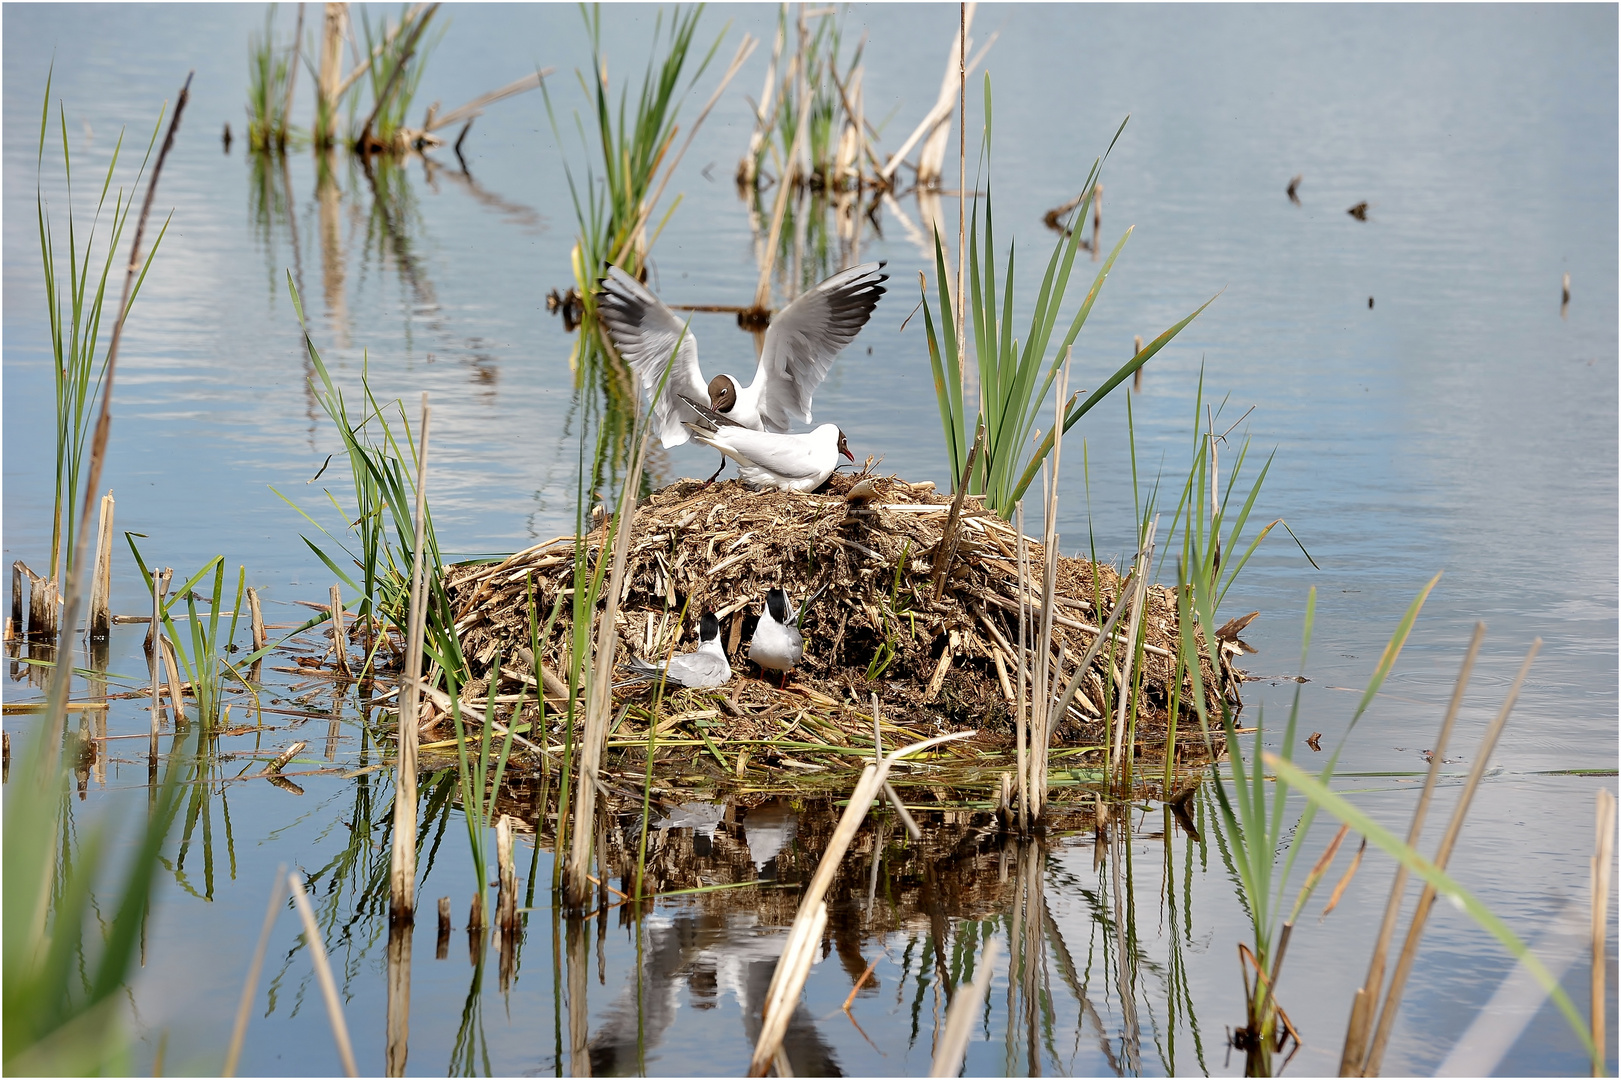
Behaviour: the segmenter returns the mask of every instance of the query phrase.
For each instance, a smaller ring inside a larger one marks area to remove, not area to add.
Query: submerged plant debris
[[[951,517],[951,500],[928,483],[914,484],[892,477],[837,475],[817,494],[750,491],[734,480],[710,485],[683,479],[655,493],[636,512],[617,624],[621,657],[661,658],[696,646],[696,626],[704,611],[715,613],[735,673],[728,685],[713,691],[669,691],[659,723],[661,740],[685,719],[702,725],[705,739],[773,741],[800,727],[794,738],[838,746],[873,743],[872,694],[878,694],[886,731],[882,741],[972,728],[982,750],[1011,742],[1019,691],[1020,539],[1017,531],[970,495],[961,508],[956,549],[941,598],[935,600],[935,558]],[[566,598],[540,646],[541,683],[555,699],[569,671],[571,634],[566,597],[574,585],[575,539],[562,536],[495,562],[457,564],[445,571],[463,651],[476,676],[464,697],[482,701],[497,657],[501,657],[501,701],[534,676],[530,658],[531,625],[543,626],[560,597]],[[1059,557],[1052,661],[1067,682],[1122,594],[1123,578],[1107,564]],[[1135,696],[1135,742],[1139,752],[1158,757],[1166,743],[1178,629],[1175,590],[1150,586],[1143,615],[1144,655]],[[1098,655],[1054,735],[1054,747],[1102,747],[1127,646],[1119,631]],[[747,647],[770,587],[783,587],[800,613],[806,653],[783,687],[747,659]],[[1025,621],[1031,642],[1040,616],[1042,545],[1026,536]],[[1177,756],[1206,757],[1203,736],[1191,711],[1192,680],[1183,680]],[[1202,675],[1212,710],[1222,692],[1235,704],[1241,673],[1224,662],[1219,677],[1206,658]],[[633,719],[618,735],[628,738],[651,696],[645,683],[618,690]],[[589,563],[610,556],[607,520],[584,537]]]

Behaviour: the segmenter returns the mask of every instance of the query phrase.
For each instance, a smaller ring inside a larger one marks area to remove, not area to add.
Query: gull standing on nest
[[[800,613],[789,606],[786,590],[774,586],[767,594],[765,610],[761,614],[749,646],[748,657],[763,669],[781,671],[784,686],[788,672],[800,661],[804,651],[802,634],[797,625]]]
[[[730,373],[705,380],[699,366],[696,341],[686,323],[634,278],[612,265],[601,282],[598,310],[614,345],[654,400],[654,427],[665,449],[689,441],[686,424],[699,418],[682,400],[708,401],[709,407],[741,427],[761,431],[786,433],[794,422],[811,423],[812,394],[826,376],[836,355],[861,331],[884,292],[883,262],[868,262],[833,275],[793,301],[771,319],[753,380],[745,387]]]
[[[628,665],[635,679],[656,679],[662,676],[668,683],[690,688],[710,688],[722,685],[732,677],[732,670],[720,642],[718,621],[712,613],[705,613],[700,624],[700,644],[695,651],[674,656],[667,661],[654,663],[632,658]]]
[[[836,469],[841,455],[853,462],[855,457],[848,447],[845,435],[835,424],[824,424],[807,433],[783,434],[746,428],[691,398],[683,397],[683,401],[699,418],[687,425],[696,441],[715,448],[738,464],[739,474],[744,484],[755,489],[810,492],[821,486]]]

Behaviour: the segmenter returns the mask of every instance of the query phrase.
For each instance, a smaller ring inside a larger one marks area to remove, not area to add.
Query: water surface
[[[1617,74],[1613,7],[1027,7],[982,8],[975,37],[1000,34],[989,56],[997,122],[990,174],[1000,236],[1019,239],[1019,295],[1032,297],[1052,239],[1039,216],[1072,195],[1127,113],[1132,118],[1103,171],[1105,238],[1135,229],[1075,350],[1079,386],[1126,360],[1134,333],[1150,337],[1219,292],[1218,300],[1151,364],[1133,406],[1141,484],[1174,486],[1191,450],[1197,382],[1247,437],[1251,463],[1275,454],[1255,518],[1286,518],[1321,570],[1278,532],[1260,549],[1224,606],[1263,614],[1247,634],[1258,676],[1294,674],[1307,589],[1318,588],[1317,625],[1302,698],[1305,721],[1335,743],[1401,611],[1432,574],[1444,574],[1387,688],[1347,744],[1342,767],[1361,774],[1420,771],[1475,620],[1491,630],[1454,743],[1461,771],[1533,637],[1545,642],[1452,865],[1461,880],[1528,939],[1585,892],[1594,791],[1616,781],[1548,772],[1614,767],[1617,756]],[[77,169],[90,176],[126,126],[126,154],[194,67],[193,99],[158,198],[175,216],[123,343],[106,482],[149,559],[187,570],[222,552],[289,622],[294,600],[324,599],[331,575],[297,538],[311,530],[272,487],[335,529],[347,479],[333,470],[308,484],[339,444],[311,397],[287,276],[302,293],[316,344],[351,393],[365,364],[380,395],[434,400],[433,501],[442,544],[461,552],[509,551],[570,528],[581,415],[566,362],[571,340],[543,297],[566,284],[574,227],[562,162],[585,167],[570,119],[589,42],[572,7],[455,6],[418,98],[453,105],[544,65],[565,137],[558,145],[538,94],[495,105],[468,136],[465,172],[443,151],[388,178],[381,198],[359,168],[339,167],[340,198],[322,204],[309,154],[258,174],[242,152],[246,36],[264,17],[258,6],[10,5],[4,45],[4,550],[38,568],[50,538],[50,381],[32,205],[40,97],[52,56]],[[392,790],[386,773],[306,779],[302,798],[258,784],[215,787],[205,872],[196,853],[162,886],[132,1004],[143,1069],[165,1039],[168,1068],[214,1070],[275,865],[316,873],[363,1070],[382,1069],[384,929],[360,869],[380,856],[356,825],[385,819]],[[1165,830],[1158,808],[1143,812],[1119,860],[1093,870],[1090,837],[1055,841],[1037,875],[1086,994],[1075,997],[1053,968],[1039,1054],[1048,1071],[1230,1072],[1221,1029],[1242,1019],[1236,946],[1247,927],[1216,849]],[[740,926],[673,900],[646,921],[592,936],[588,1026],[609,1044],[645,955],[681,940],[684,990],[663,983],[665,1033],[615,1067],[660,1072],[739,1072],[749,1055],[747,941],[768,963],[778,921]],[[918,200],[903,197],[862,234],[861,256],[888,259],[892,294],[816,396],[816,418],[840,422],[857,452],[910,479],[946,479],[920,319],[900,328],[932,263]],[[417,929],[411,1070],[529,1072],[568,1068],[547,900],[538,895],[518,976],[506,992],[459,947],[434,962],[431,918]],[[684,197],[655,248],[655,285],[671,302],[742,303],[757,277],[748,212],[730,182],[765,66],[774,8],[710,9],[700,33],[766,38],[705,125],[671,187]],[[838,1012],[854,977],[824,960],[805,991],[813,1044],[845,1073],[925,1070],[937,988],[916,926],[855,934],[867,958],[886,947],[878,992],[851,1007],[870,1044]],[[1372,857],[1338,911],[1291,942],[1283,1002],[1307,1039],[1296,1072],[1330,1071],[1382,903],[1389,865]],[[1462,914],[1436,911],[1386,1065],[1391,1073],[1434,1070],[1510,967]],[[867,39],[867,101],[894,147],[933,101],[956,8],[853,6],[844,34]],[[1123,396],[1070,433],[1058,525],[1066,547],[1123,559],[1136,542]],[[324,1017],[290,918],[282,919],[249,1035],[245,1072],[325,1072],[334,1068]],[[1498,1067],[1504,1073],[1580,1071],[1584,1065],[1558,1015],[1544,1008]],[[999,974],[969,1071],[1024,1070],[1016,1006]],[[1129,890],[1142,957],[1140,1003],[1128,1011],[1111,980],[1106,913]],[[605,8],[605,49],[614,79],[639,78],[655,9]],[[422,895],[453,894],[460,928],[471,882],[459,818],[450,826]],[[1384,825],[1405,827],[1416,781],[1376,776],[1342,784]],[[115,753],[80,812],[141,799],[146,765]],[[718,314],[692,324],[716,369],[747,369],[753,341]],[[952,947],[1012,931],[1007,907],[943,913]],[[355,767],[378,760],[353,706],[343,706],[330,760]],[[654,462],[659,479],[708,473],[709,454],[685,446]],[[113,609],[142,611],[145,591],[119,546]],[[1251,683],[1248,707],[1278,722],[1294,684]],[[114,635],[112,671],[141,671],[140,632]],[[144,731],[145,713],[114,708],[111,731]],[[977,82],[970,98],[970,186],[981,114]],[[684,106],[690,120],[715,82],[710,71]],[[239,139],[226,155],[217,135],[227,121]],[[1585,1000],[1581,965],[1564,982]],[[1298,172],[1301,206],[1283,195]]]

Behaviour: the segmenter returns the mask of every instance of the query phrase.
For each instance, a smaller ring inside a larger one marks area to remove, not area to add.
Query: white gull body
[[[775,587],[768,591],[766,606],[760,617],[749,646],[749,658],[762,668],[785,672],[793,668],[803,656],[803,637],[797,626],[799,613],[789,607],[786,591]]]

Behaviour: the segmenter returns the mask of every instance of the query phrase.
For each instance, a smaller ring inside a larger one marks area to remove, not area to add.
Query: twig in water
[[[283,750],[278,756],[267,765],[260,775],[267,777],[280,772],[300,752],[307,746],[305,741],[296,741]]]

